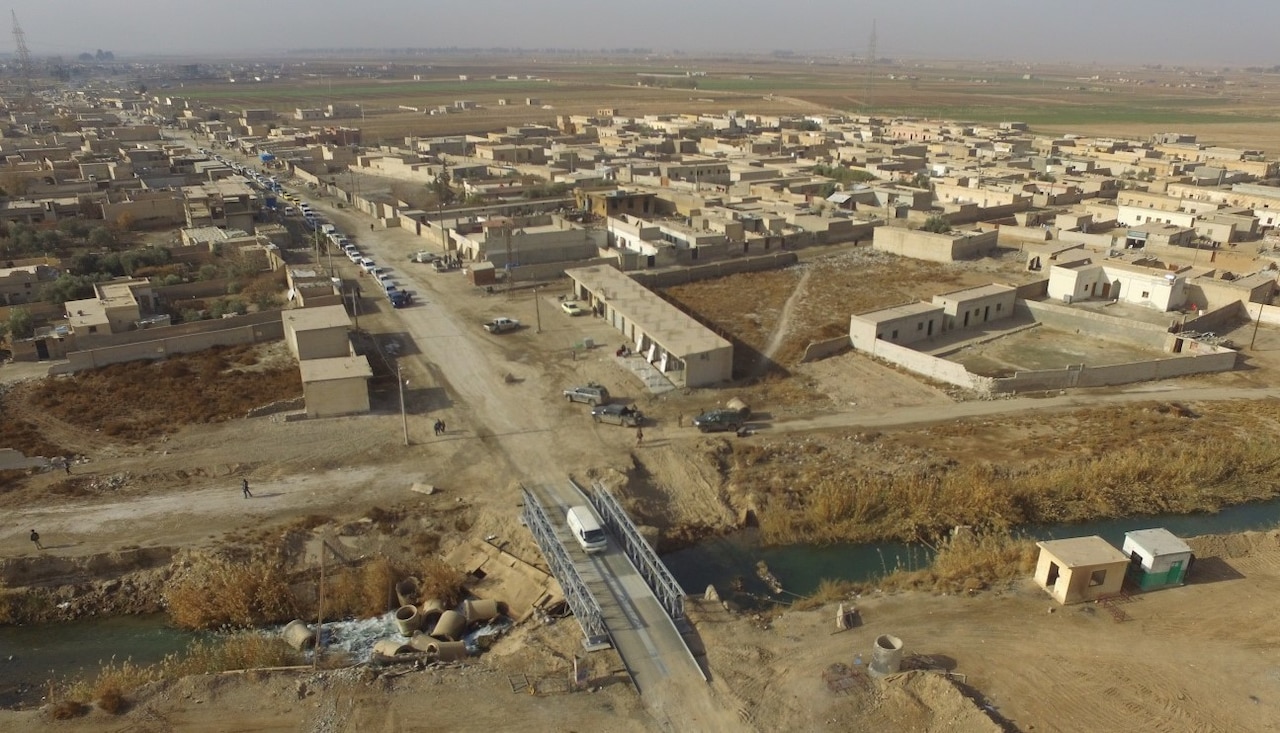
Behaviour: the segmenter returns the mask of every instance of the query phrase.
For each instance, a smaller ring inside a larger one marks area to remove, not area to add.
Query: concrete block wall
[[[801,360],[802,364],[823,359],[842,352],[851,347],[849,335],[842,335],[829,339],[810,343],[806,348]]]
[[[745,272],[751,272],[783,268],[791,265],[799,260],[794,252],[781,252],[772,254],[726,260],[680,269],[661,272],[643,272],[629,273],[636,281],[648,288],[660,288]]]
[[[1168,328],[1042,301],[1019,300],[1015,307],[1015,315],[1029,316],[1046,326],[1078,334],[1122,339],[1163,350],[1167,345]]]
[[[68,354],[69,366],[58,373],[66,373],[131,361],[161,359],[173,354],[190,353],[214,347],[255,343],[283,339],[283,325],[279,320],[255,325],[244,325],[207,332],[73,352]]]
[[[921,376],[963,388],[990,393],[994,379],[971,374],[960,364],[942,359],[902,346],[881,340],[874,340],[870,355],[894,364]]]

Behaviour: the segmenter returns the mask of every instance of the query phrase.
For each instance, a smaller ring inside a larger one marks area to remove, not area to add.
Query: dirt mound
[[[1002,733],[1006,728],[994,720],[950,678],[936,673],[913,671],[885,680],[878,697],[866,714],[867,730],[879,723],[886,730],[906,730],[930,732],[967,733]]]
[[[1273,551],[1280,546],[1280,530],[1247,532],[1225,535],[1209,535],[1190,538],[1187,541],[1198,558],[1217,557],[1232,559],[1248,557],[1261,551]]]

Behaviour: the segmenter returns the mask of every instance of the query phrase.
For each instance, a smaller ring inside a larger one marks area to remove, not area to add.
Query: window
[[[1103,585],[1106,581],[1107,571],[1105,569],[1092,572],[1090,576],[1089,585],[1091,587],[1095,587]]]
[[[96,333],[97,331],[97,326],[91,325],[88,328],[88,332],[91,333]]]
[[[998,303],[996,305],[996,311],[999,312],[1002,310],[1002,304]]]
[[[917,329],[918,331],[923,330],[924,324],[923,322],[919,322],[917,325]]]
[[[896,329],[892,331],[891,335],[891,339],[897,340],[899,332]]]
[[[1142,298],[1146,298],[1150,297],[1149,291],[1143,291],[1141,295]]]

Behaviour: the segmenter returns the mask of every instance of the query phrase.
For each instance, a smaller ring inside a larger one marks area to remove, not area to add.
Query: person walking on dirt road
[[[40,535],[36,530],[32,529],[30,533],[30,539],[34,544],[38,550],[43,550],[44,548],[40,540]]]
[[[637,443],[636,444],[638,448],[642,443],[644,435],[641,427],[637,427],[636,434]]]
[[[242,479],[242,491],[245,499],[253,497],[252,493],[250,492],[249,485],[247,479]]]

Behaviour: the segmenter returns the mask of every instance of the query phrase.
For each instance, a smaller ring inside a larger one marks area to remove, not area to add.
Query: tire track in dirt
[[[773,356],[778,351],[789,332],[792,316],[796,305],[805,293],[812,270],[805,268],[793,292],[785,302],[777,323],[762,353],[762,357],[757,363],[752,375],[759,378],[773,363]]]

